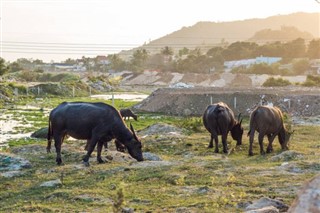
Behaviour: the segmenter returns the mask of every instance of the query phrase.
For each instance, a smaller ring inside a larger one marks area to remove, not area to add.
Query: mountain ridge
[[[277,15],[264,18],[256,18],[224,22],[220,22],[200,21],[193,25],[188,27],[184,27],[171,33],[157,39],[153,40],[146,44],[128,51],[124,51],[121,53],[127,53],[124,55],[129,55],[128,53],[141,48],[145,49],[151,53],[159,53],[162,47],[168,46],[172,48],[176,51],[185,47],[190,48],[188,49],[200,48],[205,50],[214,46],[224,45],[239,41],[248,41],[259,31],[269,29],[274,30],[278,30],[282,27],[296,27],[300,32],[311,34],[315,38],[320,38],[320,13],[312,13],[298,12],[285,15]],[[282,41],[291,41],[292,37],[288,38],[283,38]],[[256,41],[250,40],[252,42]]]

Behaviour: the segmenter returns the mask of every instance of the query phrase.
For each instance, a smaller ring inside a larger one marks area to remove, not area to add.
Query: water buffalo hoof
[[[60,165],[58,166],[62,165],[62,160],[60,159],[56,159],[57,165]]]
[[[215,153],[219,153],[219,150],[217,149],[216,148]]]
[[[250,153],[247,155],[252,156],[254,155],[253,152],[248,152]]]
[[[260,151],[261,156],[262,155],[265,155],[266,154],[265,151]]]
[[[106,161],[105,161],[100,158],[101,159],[97,159],[97,160],[99,164],[106,163]]]
[[[266,153],[270,153],[274,150],[272,149],[268,149],[267,148]]]
[[[210,145],[206,148],[213,148],[213,145]]]

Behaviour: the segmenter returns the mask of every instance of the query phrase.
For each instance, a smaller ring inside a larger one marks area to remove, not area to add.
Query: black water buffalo
[[[250,137],[249,156],[253,156],[252,147],[255,131],[259,132],[258,139],[260,147],[260,153],[265,154],[263,147],[263,139],[266,134],[269,142],[267,149],[267,154],[273,151],[272,143],[275,137],[278,136],[279,142],[281,146],[282,150],[287,150],[288,148],[287,144],[290,138],[291,133],[286,130],[283,121],[283,115],[280,109],[276,107],[262,106],[258,106],[253,111],[250,116],[250,125],[248,135]]]
[[[131,116],[136,122],[137,120],[137,115],[136,115],[129,109],[120,109],[120,112],[121,116],[125,119],[129,119]]]
[[[74,138],[79,139],[85,139],[89,140],[89,145],[87,153],[84,157],[83,160],[86,165],[89,165],[89,158],[97,143],[97,159],[99,163],[102,163],[101,154],[103,143],[107,141],[111,141],[114,138],[119,141],[127,148],[130,155],[138,161],[143,161],[142,149],[142,145],[140,141],[137,137],[131,124],[130,125],[131,131],[127,128],[118,110],[111,106],[104,103],[69,102],[64,102],[51,111],[49,118],[48,141],[47,151],[50,152],[51,142],[52,137],[54,138],[56,151],[57,153],[56,161],[59,166],[62,162],[61,157],[61,146],[66,135],[69,135]]]
[[[233,111],[228,107],[228,105],[222,102],[220,102],[207,106],[207,107],[203,115],[203,123],[206,129],[210,132],[211,136],[210,142],[208,148],[213,148],[213,138],[215,141],[215,152],[217,153],[219,152],[218,145],[218,135],[221,135],[223,146],[223,152],[228,153],[227,142],[226,142],[229,131],[231,131],[231,135],[233,139],[237,141],[237,145],[241,145],[242,143],[243,128],[241,126],[242,118],[240,122],[235,120]],[[240,119],[240,114],[238,119]]]

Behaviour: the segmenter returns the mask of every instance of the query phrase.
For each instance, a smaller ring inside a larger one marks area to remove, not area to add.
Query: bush
[[[287,86],[292,84],[287,80],[280,78],[275,78],[271,77],[269,78],[264,82],[262,86],[267,87],[269,87],[276,86],[274,87]]]
[[[306,80],[303,84],[302,82],[302,86],[313,87],[311,86],[320,87],[320,76],[316,76],[308,75]]]
[[[203,127],[202,120],[202,119],[198,117],[192,117],[184,119],[179,123],[179,127],[182,128],[184,128],[188,130],[196,132],[200,132],[202,125]]]

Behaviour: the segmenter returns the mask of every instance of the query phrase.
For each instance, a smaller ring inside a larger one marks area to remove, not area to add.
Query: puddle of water
[[[32,134],[30,133],[21,133],[15,128],[24,127],[29,127],[33,126],[29,123],[27,124],[22,124],[22,120],[24,119],[24,116],[20,116],[17,121],[16,119],[18,118],[14,118],[12,114],[6,113],[8,114],[1,114],[0,117],[0,150],[2,147],[6,147],[8,146],[7,141],[11,139],[16,139],[21,138],[28,137]]]

